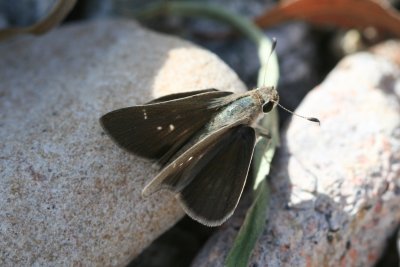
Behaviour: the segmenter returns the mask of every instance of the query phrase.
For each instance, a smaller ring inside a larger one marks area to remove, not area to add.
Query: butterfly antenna
[[[307,120],[318,124],[320,127],[321,123],[320,120],[316,118],[312,117],[308,117],[297,114],[281,105],[280,103],[276,102],[277,105],[284,110],[293,115]]]
[[[276,49],[277,41],[275,37],[272,37],[272,44],[270,52],[266,62],[264,75],[263,80],[262,86],[266,86],[266,84],[267,70],[269,61],[272,54],[275,50]]]
[[[307,120],[318,124],[320,127],[321,123],[320,120],[316,118],[312,117],[307,117],[297,114],[281,105],[279,102],[276,102],[276,104],[284,110],[293,115]],[[270,52],[266,62],[265,69],[265,71],[263,79],[263,86],[265,86],[267,74],[267,69],[270,58],[272,54],[275,50],[276,49],[277,41],[275,37],[273,37],[272,40],[272,44]]]

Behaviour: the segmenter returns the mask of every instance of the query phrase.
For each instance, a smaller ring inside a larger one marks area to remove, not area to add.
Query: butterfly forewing
[[[138,155],[149,158],[159,159],[167,153],[171,156],[189,139],[207,123],[214,114],[218,111],[218,107],[210,107],[210,103],[216,99],[232,94],[231,92],[219,91],[214,91],[214,89],[208,89],[200,92],[194,91],[181,94],[177,94],[173,97],[169,96],[166,102],[161,98],[150,104],[125,108],[113,111],[102,116],[100,120],[103,127],[119,146]],[[164,157],[162,161],[166,162],[169,157]]]
[[[151,104],[169,101],[183,98],[196,95],[210,92],[214,92],[219,91],[219,90],[211,88],[209,89],[199,90],[186,92],[176,93],[167,95],[154,99],[153,100],[146,103],[147,104]]]

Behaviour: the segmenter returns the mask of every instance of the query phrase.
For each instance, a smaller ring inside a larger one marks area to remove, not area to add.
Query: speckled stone
[[[322,123],[320,127],[311,124],[301,119],[293,117],[288,127],[282,134],[282,145],[277,155],[277,163],[272,170],[270,183],[272,193],[269,218],[265,229],[254,250],[249,266],[373,266],[380,256],[384,248],[388,237],[394,233],[400,222],[400,65],[397,59],[400,52],[400,42],[391,41],[381,45],[370,52],[359,53],[348,57],[341,61],[321,85],[311,91],[296,112],[309,116],[318,116]],[[212,237],[197,257],[192,266],[222,266],[242,220],[236,216],[222,230]]]
[[[165,94],[213,87],[225,90],[239,91],[244,90],[244,86],[230,69],[214,55],[185,41],[147,31],[131,21],[109,20],[67,26],[55,30],[41,38],[27,37],[0,44],[0,248],[0,266],[123,266],[144,249],[148,244],[182,217],[183,211],[170,193],[158,193],[144,200],[141,196],[142,187],[158,173],[150,161],[128,154],[117,147],[103,132],[98,121],[101,115],[114,109],[139,104]]]

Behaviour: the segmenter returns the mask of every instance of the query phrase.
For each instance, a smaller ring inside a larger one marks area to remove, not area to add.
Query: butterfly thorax
[[[244,124],[251,125],[255,121],[256,121],[260,114],[262,114],[262,107],[259,103],[258,97],[253,94],[247,93],[237,98],[230,103],[222,107],[219,113],[217,113],[215,117],[211,119],[209,123],[205,127],[207,131],[213,131],[217,129],[221,128],[221,126],[229,125],[236,122],[240,119],[240,124]]]

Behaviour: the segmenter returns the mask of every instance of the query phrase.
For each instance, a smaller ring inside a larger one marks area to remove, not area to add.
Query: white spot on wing
[[[175,126],[172,124],[169,125],[169,130],[172,131],[175,129]]]
[[[158,131],[162,130],[162,126],[158,126],[157,129]]]
[[[146,109],[142,109],[143,114],[144,118],[144,120],[147,120],[148,116],[147,115]]]

